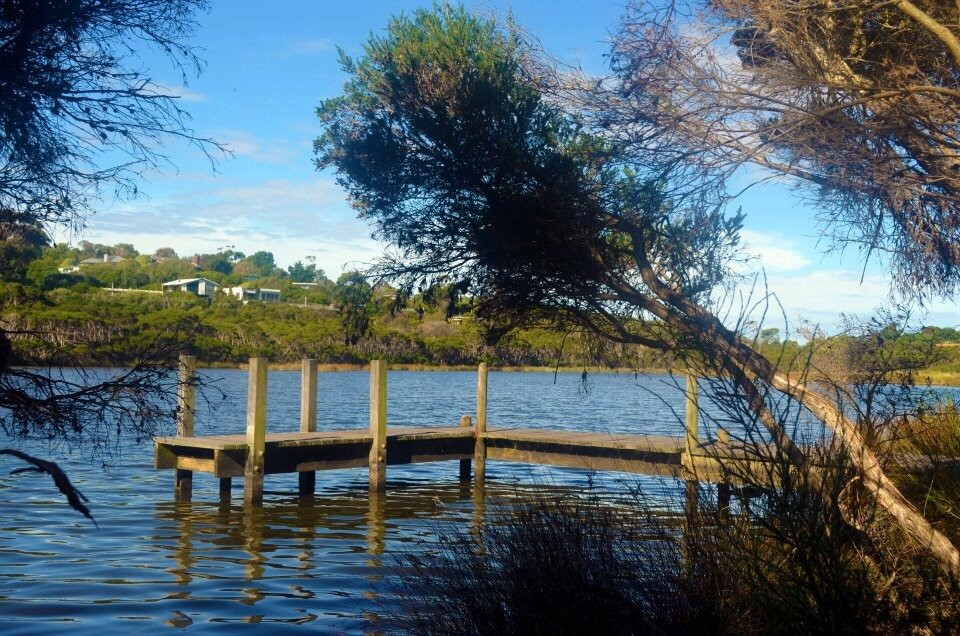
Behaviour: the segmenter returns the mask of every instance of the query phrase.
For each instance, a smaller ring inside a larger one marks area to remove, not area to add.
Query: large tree
[[[684,147],[678,143],[669,162],[662,162],[665,138],[650,158],[628,153],[580,112],[564,109],[565,101],[545,98],[538,87],[552,80],[540,74],[513,31],[446,5],[391,20],[385,35],[371,37],[360,60],[342,59],[348,77],[343,96],[324,101],[318,110],[325,132],[316,142],[318,168],[333,167],[358,210],[396,251],[380,264],[380,274],[399,281],[404,289],[441,283],[479,299],[478,313],[489,322],[508,328],[534,319],[574,325],[611,340],[674,351],[730,379],[760,421],[795,463],[807,461],[769,405],[774,388],[792,396],[835,431],[860,471],[861,482],[906,533],[928,549],[948,571],[960,571],[958,550],[912,506],[885,474],[853,422],[831,398],[777,369],[707,308],[711,297],[729,278],[731,260],[736,254],[741,217],[724,213],[721,190],[704,189],[696,167],[682,161]]]
[[[194,145],[209,156],[220,153],[219,145],[192,132],[174,90],[153,80],[148,62],[151,52],[165,56],[183,80],[202,68],[191,41],[196,26],[195,15],[207,6],[206,0],[1,0],[0,5],[0,206],[7,226],[61,225],[74,230],[106,199],[137,196],[140,173],[165,162],[164,144],[176,139]],[[82,369],[62,370],[9,366],[9,355],[15,338],[31,338],[56,349],[66,344],[87,346],[95,356],[99,343],[67,343],[67,337],[23,322],[15,314],[0,321],[0,426],[8,435],[81,444],[101,450],[110,449],[110,436],[128,431],[142,439],[171,414],[178,382],[170,364],[178,346],[175,327],[161,341],[144,343],[131,368],[108,378]],[[70,485],[49,461],[34,460],[32,468],[53,473],[61,490]],[[104,367],[113,361],[105,354]]]

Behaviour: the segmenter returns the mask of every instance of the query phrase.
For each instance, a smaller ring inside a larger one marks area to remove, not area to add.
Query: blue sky
[[[170,245],[182,255],[213,251],[228,244],[248,253],[262,249],[272,251],[281,266],[310,255],[334,279],[346,264],[369,262],[381,252],[365,223],[357,220],[331,175],[317,173],[312,166],[312,141],[320,130],[313,110],[321,99],[338,94],[344,77],[337,64],[336,46],[356,55],[369,34],[383,29],[390,15],[409,11],[428,3],[394,1],[214,0],[210,13],[200,16],[201,26],[195,40],[208,64],[202,75],[182,87],[179,75],[159,61],[149,60],[155,79],[180,95],[193,117],[192,128],[229,145],[235,156],[218,164],[217,172],[194,150],[174,144],[167,149],[173,167],[148,176],[142,187],[147,196],[136,201],[106,205],[73,240],[85,239],[101,243],[131,242],[143,252]],[[741,202],[747,216],[744,237],[794,325],[801,317],[833,327],[840,313],[868,313],[886,300],[889,285],[882,266],[872,264],[861,281],[862,265],[858,254],[824,255],[816,245],[815,210],[803,205],[795,194],[784,186],[772,185],[750,191]],[[608,35],[622,12],[623,2],[525,1],[467,4],[482,11],[511,12],[522,26],[539,37],[548,50],[560,58],[577,62],[590,72],[603,72]],[[935,302],[923,321],[950,326],[960,322],[955,302]]]

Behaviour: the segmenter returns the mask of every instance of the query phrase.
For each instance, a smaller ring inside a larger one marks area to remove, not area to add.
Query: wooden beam
[[[317,359],[302,359],[300,413],[300,431],[306,433],[316,431],[317,417]],[[298,491],[300,496],[314,495],[315,491],[316,475],[315,471],[303,471],[298,473]]]
[[[195,412],[195,376],[196,360],[194,356],[183,355],[179,356],[177,395],[177,437],[190,437],[194,436]],[[192,490],[193,476],[192,471],[176,468],[174,481],[175,499],[181,501],[190,501],[192,497]]]
[[[459,469],[459,478],[461,482],[469,482],[471,474],[471,459],[461,459]],[[460,426],[463,427],[468,428],[472,426],[472,417],[469,415],[462,415],[460,422]]]
[[[369,416],[370,434],[372,438],[368,462],[369,468],[369,489],[376,491],[385,491],[386,487],[387,423],[387,364],[381,360],[372,360],[370,366],[370,409]]]
[[[485,437],[487,425],[487,402],[488,368],[486,363],[480,363],[478,367],[475,440],[474,463],[474,476],[475,484],[482,488],[485,479],[486,447]]]
[[[258,506],[262,504],[263,496],[264,462],[266,426],[267,387],[268,362],[266,358],[254,357],[249,360],[248,375],[248,392],[246,430],[247,456],[245,468],[244,494],[245,505]]]

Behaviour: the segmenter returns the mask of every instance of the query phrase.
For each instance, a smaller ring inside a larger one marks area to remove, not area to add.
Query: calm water
[[[242,510],[242,480],[236,480],[232,505],[219,503],[216,479],[199,473],[194,480],[194,502],[173,504],[171,471],[154,471],[152,445],[126,447],[110,471],[91,466],[81,458],[61,458],[76,486],[89,497],[100,529],[68,509],[45,475],[0,475],[0,634],[67,633],[71,634],[187,631],[199,633],[233,624],[255,633],[304,630],[326,633],[366,633],[378,630],[376,617],[392,604],[383,582],[397,552],[430,550],[441,519],[466,524],[478,522],[469,489],[460,487],[456,462],[389,467],[387,499],[368,498],[365,469],[318,472],[316,497],[307,501],[297,500],[295,475],[267,476],[264,509],[251,512]],[[582,393],[578,374],[515,373],[489,374],[489,426],[553,427],[562,429],[682,435],[683,394],[670,376],[592,375],[588,394]],[[389,372],[388,420],[391,425],[456,425],[461,414],[472,413],[476,376],[470,372]],[[321,373],[318,382],[318,429],[365,428],[369,398],[366,372]],[[581,490],[594,478],[585,471],[492,462],[487,465],[487,496],[520,497],[534,489]],[[246,373],[228,370],[206,372],[228,396],[217,408],[198,408],[197,434],[243,432]],[[298,429],[299,373],[274,371],[269,376],[268,429],[272,432]],[[676,484],[631,476],[604,475],[600,479],[613,497],[623,489],[623,479],[671,502]]]

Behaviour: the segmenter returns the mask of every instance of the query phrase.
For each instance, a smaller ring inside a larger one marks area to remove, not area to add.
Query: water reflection
[[[390,468],[387,498],[370,499],[364,471],[326,471],[317,475],[317,495],[298,498],[296,476],[269,476],[263,509],[245,513],[239,496],[219,496],[219,482],[208,475],[195,475],[193,502],[173,503],[170,491],[171,474],[152,470],[152,447],[125,447],[122,471],[106,474],[79,457],[63,461],[74,482],[90,498],[101,529],[69,513],[46,479],[0,474],[0,630],[4,635],[61,632],[96,634],[180,629],[197,630],[211,623],[259,622],[253,633],[273,633],[307,623],[326,633],[362,633],[377,629],[376,619],[391,605],[389,578],[395,554],[436,549],[439,533],[453,526],[477,530],[488,518],[495,498],[517,500],[537,492],[557,495],[583,492],[591,483],[586,472],[493,462],[486,466],[486,488],[459,480],[456,461]],[[669,432],[675,424],[632,378],[603,376],[588,399],[578,398],[576,378],[561,376],[559,386],[544,374],[491,374],[491,425],[505,426],[532,423],[582,429]],[[394,425],[455,423],[475,391],[476,374],[403,374],[391,375],[390,408],[398,415]],[[368,395],[364,374],[322,374],[318,391],[321,428],[347,428],[365,420]],[[242,432],[245,388],[243,372],[219,371],[231,400],[215,413],[198,416],[198,433]],[[291,430],[298,425],[299,374],[270,374],[270,430]],[[682,501],[683,485],[644,480],[644,490],[671,506]],[[630,495],[608,475],[599,488],[612,500]]]

